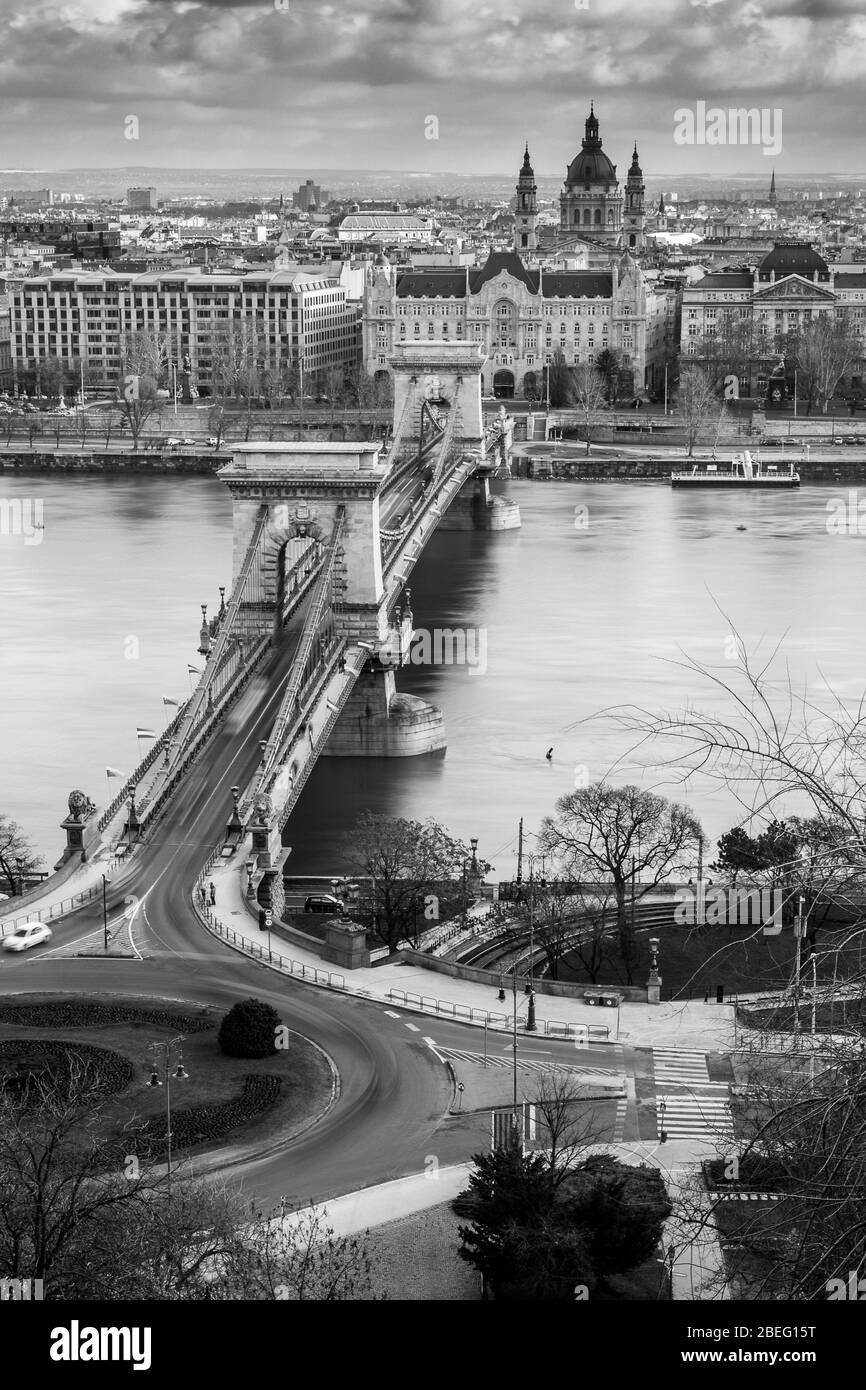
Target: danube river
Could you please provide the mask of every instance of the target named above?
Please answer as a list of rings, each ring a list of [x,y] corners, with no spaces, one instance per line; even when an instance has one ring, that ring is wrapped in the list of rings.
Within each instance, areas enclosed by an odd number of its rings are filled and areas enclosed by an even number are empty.
[[[732,630],[766,656],[779,641],[793,681],[852,700],[864,691],[866,537],[827,531],[827,503],[848,494],[810,486],[784,495],[674,492],[662,484],[508,483],[507,490],[521,506],[522,530],[498,534],[446,532],[434,536],[412,578],[415,628],[429,631],[434,652],[436,628],[465,631],[473,664],[412,666],[398,673],[398,687],[440,705],[447,719],[447,754],[397,760],[321,760],[288,827],[293,872],[327,873],[340,869],[340,842],[363,807],[421,819],[431,816],[465,839],[474,836],[500,878],[514,875],[518,820],[531,832],[581,777],[643,782],[691,804],[713,839],[738,817],[732,799],[704,778],[678,788],[670,773],[640,767],[652,755],[628,752],[635,739],[602,711],[631,703],[672,713],[691,701],[713,709],[721,703],[711,689],[677,666],[686,654],[729,675]],[[60,854],[67,794],[79,786],[101,805],[120,783],[106,779],[106,765],[127,773],[138,759],[137,727],[158,731],[174,711],[162,701],[189,693],[188,663],[196,667],[201,603],[218,604],[218,585],[231,582],[231,505],[222,484],[206,477],[52,477],[2,479],[4,497],[40,500],[44,529],[29,536],[0,535],[0,809],[23,825],[51,865]]]

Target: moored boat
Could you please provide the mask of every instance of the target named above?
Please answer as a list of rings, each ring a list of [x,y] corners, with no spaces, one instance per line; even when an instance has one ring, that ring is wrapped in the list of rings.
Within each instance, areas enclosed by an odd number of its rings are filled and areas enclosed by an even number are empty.
[[[785,466],[774,463],[764,464],[759,458],[752,458],[748,450],[734,455],[730,463],[694,463],[690,469],[671,473],[671,486],[676,487],[707,487],[711,488],[732,487],[776,489],[796,488],[800,486],[800,475],[795,471],[792,462]]]

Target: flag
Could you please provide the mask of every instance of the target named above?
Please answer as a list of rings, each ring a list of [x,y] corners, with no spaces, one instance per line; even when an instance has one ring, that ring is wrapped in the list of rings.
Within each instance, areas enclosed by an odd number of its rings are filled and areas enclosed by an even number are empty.
[[[125,774],[121,771],[115,768],[107,766],[106,771],[107,778],[111,779],[113,777],[123,777]]]
[[[146,738],[156,738],[156,731],[148,729],[137,728],[137,739]]]
[[[173,698],[162,696],[164,706],[170,706],[179,707],[181,702]]]
[[[191,665],[188,665],[188,673],[192,675],[200,675],[203,673],[198,669]]]

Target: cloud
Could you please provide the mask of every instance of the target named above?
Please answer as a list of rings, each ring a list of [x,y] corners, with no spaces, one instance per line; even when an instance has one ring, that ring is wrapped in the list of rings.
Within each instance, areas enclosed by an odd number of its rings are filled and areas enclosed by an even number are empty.
[[[712,104],[780,107],[785,111],[786,155],[803,171],[833,158],[857,159],[860,74],[866,64],[866,22],[848,0],[737,0],[591,0],[584,11],[562,0],[506,0],[497,5],[458,0],[354,0],[352,7],[304,0],[197,0],[48,0],[37,7],[18,8],[8,20],[0,60],[0,137],[14,164],[280,164],[504,171],[516,166],[524,136],[529,136],[538,172],[560,174],[578,147],[590,95],[597,101],[605,147],[621,166],[637,136],[646,173],[672,170],[688,155],[672,146],[673,110],[702,98]],[[124,139],[124,117],[138,115],[141,139],[134,145]],[[439,141],[425,139],[426,115],[439,117]]]

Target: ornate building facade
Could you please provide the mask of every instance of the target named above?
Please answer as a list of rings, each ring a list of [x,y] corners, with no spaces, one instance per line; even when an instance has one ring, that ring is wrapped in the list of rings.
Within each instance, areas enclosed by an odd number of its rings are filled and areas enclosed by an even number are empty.
[[[864,354],[853,375],[855,389],[862,390],[866,347],[866,273],[830,265],[808,244],[799,242],[777,242],[752,270],[712,272],[684,289],[681,330],[681,361],[699,363],[707,356],[706,341],[723,336],[725,321],[749,322],[758,351],[747,376],[739,381],[740,396],[765,396],[771,389],[771,383],[778,378],[781,349],[787,334],[797,332],[818,315],[845,313],[850,330],[864,340]]]
[[[669,346],[656,328],[666,320],[667,301],[648,286],[640,268],[627,252],[614,257],[607,271],[548,269],[542,264],[529,268],[515,251],[491,253],[482,267],[406,269],[383,262],[368,268],[364,302],[364,360],[369,374],[389,371],[389,357],[400,342],[473,342],[487,355],[482,384],[487,396],[544,398],[546,369],[559,350],[569,365],[593,364],[603,348],[615,349],[621,361],[623,392],[655,389]]]

